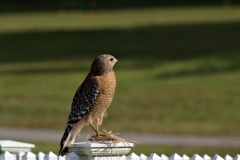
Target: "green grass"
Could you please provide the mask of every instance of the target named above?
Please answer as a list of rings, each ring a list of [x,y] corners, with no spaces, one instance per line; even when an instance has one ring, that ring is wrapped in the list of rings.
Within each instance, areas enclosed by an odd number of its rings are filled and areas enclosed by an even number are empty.
[[[1,126],[40,128],[64,130],[73,96],[77,88],[81,83],[88,72],[91,62],[97,55],[105,53],[113,54],[121,63],[114,68],[117,78],[117,88],[113,102],[108,110],[108,116],[104,121],[102,128],[116,132],[133,132],[156,133],[187,134],[239,136],[240,132],[239,106],[240,84],[240,31],[240,7],[223,8],[221,7],[205,8],[172,8],[158,9],[102,11],[96,12],[94,17],[89,18],[81,11],[68,12],[62,16],[56,13],[36,13],[0,14],[0,31],[0,122]]]
[[[184,154],[188,155],[190,157],[197,153],[198,154],[201,156],[204,156],[202,155],[207,154],[212,157],[213,156],[216,154],[217,154],[223,157],[227,154],[233,157],[239,154],[239,149],[235,148],[228,148],[208,147],[190,147],[184,146],[186,147],[180,146],[170,146],[150,145],[142,145],[138,144],[133,147],[131,151],[139,155],[142,153],[148,156],[152,153],[155,153],[159,155],[164,154],[167,156],[170,156],[175,153],[179,154],[181,156]],[[46,142],[30,142],[34,144],[35,144],[35,148],[31,151],[34,152],[36,154],[40,151],[44,152],[45,154],[51,151],[57,154],[59,150],[59,145],[58,143]]]

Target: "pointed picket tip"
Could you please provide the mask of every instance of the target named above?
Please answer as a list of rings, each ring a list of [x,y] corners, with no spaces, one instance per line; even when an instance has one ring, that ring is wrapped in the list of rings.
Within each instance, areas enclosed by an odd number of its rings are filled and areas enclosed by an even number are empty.
[[[182,159],[185,160],[190,160],[190,156],[189,158],[186,154],[183,154]]]
[[[29,158],[27,157],[32,158],[36,158],[36,155],[34,153],[30,152],[26,152],[22,157],[22,158],[26,158],[24,157]]]
[[[205,160],[211,160],[211,157],[209,155],[205,154],[204,154],[202,158]]]
[[[169,160],[183,160],[181,156],[180,156],[176,153],[172,154],[169,158]]]
[[[70,153],[65,156],[68,157],[72,157],[70,158],[76,157],[80,157],[78,155],[73,152],[70,152]]]
[[[161,160],[161,157],[156,154],[157,153],[153,153],[149,155],[151,156],[148,157],[148,160]]]
[[[226,156],[225,154],[224,158],[223,156],[224,160],[233,160],[233,156],[232,158],[231,156],[227,154]]]
[[[142,152],[140,155],[140,159],[143,160],[147,160],[148,157],[144,154]]]
[[[44,157],[57,157],[57,155],[50,151],[49,153],[48,151],[47,155],[46,153]]]
[[[161,154],[161,156],[160,156],[162,160],[168,160],[169,159],[165,154]]]
[[[238,154],[232,159],[235,160],[240,160],[240,155]]]
[[[66,155],[63,156],[59,155],[58,158],[58,160],[66,160]]]
[[[6,151],[4,152],[0,155],[0,157],[13,157],[15,156],[10,153],[11,152]]]
[[[197,154],[195,154],[189,159],[192,160],[204,160],[202,157]]]
[[[132,160],[132,159],[136,160],[140,160],[140,157],[133,152],[127,156],[126,159],[128,160]]]
[[[222,157],[217,154],[215,154],[212,158],[212,160],[224,160]]]

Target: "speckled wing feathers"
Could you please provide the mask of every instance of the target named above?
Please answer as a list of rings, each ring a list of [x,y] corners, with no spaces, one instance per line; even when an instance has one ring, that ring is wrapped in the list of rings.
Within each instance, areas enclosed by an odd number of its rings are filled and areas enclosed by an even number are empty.
[[[64,134],[61,141],[61,144],[63,144],[66,139],[67,139],[68,135],[71,131],[74,126],[75,126],[77,122],[86,116],[94,102],[99,92],[99,90],[97,84],[94,83],[90,85],[86,88],[85,92],[84,90],[83,92],[81,87],[77,90],[73,99],[71,110],[68,120],[66,129],[65,130]]]

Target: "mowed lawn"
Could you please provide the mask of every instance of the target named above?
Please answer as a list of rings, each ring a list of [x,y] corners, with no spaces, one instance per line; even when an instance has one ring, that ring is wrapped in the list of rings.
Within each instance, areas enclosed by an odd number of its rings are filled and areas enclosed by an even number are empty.
[[[0,126],[35,128],[45,128],[63,130],[65,127],[74,93],[89,71],[92,60],[98,55],[107,53],[115,56],[121,62],[114,68],[117,79],[117,87],[113,102],[108,110],[108,117],[104,119],[102,129],[111,130],[116,133],[130,132],[155,133],[213,135],[240,136],[240,130],[240,44],[240,7],[229,7],[177,8],[136,9],[88,12],[82,11],[67,11],[32,13],[0,13]]]

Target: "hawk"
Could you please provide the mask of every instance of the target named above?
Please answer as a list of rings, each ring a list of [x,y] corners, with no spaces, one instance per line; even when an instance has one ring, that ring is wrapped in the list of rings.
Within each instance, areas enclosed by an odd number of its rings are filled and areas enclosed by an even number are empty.
[[[76,137],[84,126],[89,124],[96,133],[96,136],[101,136],[102,134],[98,131],[98,126],[102,124],[103,118],[106,113],[107,109],[111,103],[114,95],[116,84],[116,80],[113,68],[116,63],[118,63],[117,59],[111,55],[104,54],[97,57],[92,63],[90,71],[85,79],[77,90],[73,98],[71,109],[68,119],[66,128],[60,143],[60,148],[59,155],[63,156],[68,152],[67,147],[68,144],[74,143]]]

